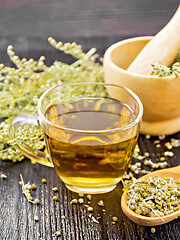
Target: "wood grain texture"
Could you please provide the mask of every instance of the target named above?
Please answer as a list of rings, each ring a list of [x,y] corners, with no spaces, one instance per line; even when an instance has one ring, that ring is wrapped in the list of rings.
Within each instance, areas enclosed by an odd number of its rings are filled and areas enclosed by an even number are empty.
[[[122,212],[120,205],[120,201],[122,190],[121,183],[116,189],[110,193],[102,195],[93,196],[91,206],[94,208],[93,217],[100,217],[97,223],[92,222],[86,208],[82,205],[71,205],[70,202],[73,198],[78,198],[77,194],[73,193],[66,189],[54,170],[37,164],[35,166],[27,160],[21,163],[14,164],[10,162],[0,162],[0,171],[7,175],[7,179],[3,180],[0,179],[0,239],[5,240],[52,240],[56,239],[69,240],[155,240],[178,240],[180,235],[180,225],[179,218],[163,226],[156,227],[156,232],[152,234],[150,228],[140,226],[130,221]],[[21,57],[32,57],[36,59],[42,55],[47,57],[46,61],[48,65],[52,64],[54,60],[62,60],[69,63],[72,61],[71,57],[67,56],[52,48],[47,42],[48,36],[54,36],[57,40],[81,43],[84,50],[86,51],[93,47],[98,48],[98,53],[102,56],[106,48],[115,42],[131,36],[148,35],[153,35],[161,29],[169,20],[177,8],[179,1],[171,0],[159,1],[155,0],[147,1],[140,0],[130,1],[131,0],[121,1],[96,0],[91,1],[73,0],[74,1],[66,0],[59,1],[51,0],[20,0],[0,0],[0,61],[9,66],[13,66],[6,54],[6,49],[9,44],[13,45],[16,52]],[[40,205],[33,205],[26,200],[18,183],[20,172],[23,176],[25,181],[37,184],[37,189],[33,192],[33,196],[40,199]],[[158,149],[153,142],[154,138],[148,140],[140,135],[139,142],[142,154],[147,151],[150,152],[151,159],[156,163],[164,150],[164,147]],[[175,156],[171,158],[167,157],[168,167],[175,166],[180,164],[180,148],[173,148]],[[58,186],[58,201],[53,200],[53,194],[52,187]],[[105,208],[98,207],[97,202],[102,199],[104,202]],[[119,221],[115,224],[112,223],[112,216],[117,216]],[[40,180],[45,177],[48,183],[44,184]],[[61,232],[59,238],[55,234],[56,230]],[[39,222],[34,220],[34,216],[38,216]],[[180,132],[173,137],[180,138]],[[102,209],[106,210],[105,214]],[[144,168],[149,169],[145,165]]]
[[[128,0],[125,1],[121,0],[94,0],[90,1],[76,0],[50,0],[0,0],[0,27],[1,37],[30,37],[34,36],[43,37],[55,36],[69,38],[80,37],[105,36],[148,35],[153,35],[159,31],[170,20],[178,6],[179,2],[178,0],[162,1],[153,0],[149,1],[139,0],[134,1]]]

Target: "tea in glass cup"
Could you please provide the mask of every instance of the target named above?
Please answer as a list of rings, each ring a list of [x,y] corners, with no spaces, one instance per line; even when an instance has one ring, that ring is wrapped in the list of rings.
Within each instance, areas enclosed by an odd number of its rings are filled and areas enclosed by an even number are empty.
[[[73,83],[75,84],[58,85],[45,92],[40,99],[38,105],[38,122],[43,132],[48,151],[48,155],[40,162],[46,164],[45,161],[54,166],[60,178],[70,190],[77,192],[90,193],[104,193],[113,190],[121,179],[123,175],[127,170],[130,161],[138,138],[140,121],[142,116],[142,105],[138,97],[131,91],[125,88],[114,85],[101,83]],[[31,154],[31,159],[38,161],[35,155]],[[13,126],[16,126],[14,121]]]

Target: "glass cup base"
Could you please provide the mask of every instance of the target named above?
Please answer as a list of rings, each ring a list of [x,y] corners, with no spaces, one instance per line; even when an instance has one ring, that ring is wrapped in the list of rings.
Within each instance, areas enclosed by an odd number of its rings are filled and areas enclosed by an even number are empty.
[[[68,189],[74,192],[88,194],[101,194],[109,192],[113,190],[117,185],[103,187],[91,188],[87,188],[76,186],[65,184]]]

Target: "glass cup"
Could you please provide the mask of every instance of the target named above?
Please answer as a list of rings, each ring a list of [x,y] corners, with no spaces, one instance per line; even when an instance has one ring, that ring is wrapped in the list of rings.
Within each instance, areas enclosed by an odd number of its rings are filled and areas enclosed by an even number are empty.
[[[127,169],[133,153],[138,138],[140,123],[143,112],[142,104],[139,98],[129,89],[111,84],[99,83],[72,83],[70,84],[58,85],[49,89],[40,97],[37,108],[38,110],[38,116],[29,113],[25,114],[23,113],[16,117],[13,121],[10,128],[10,134],[17,142],[16,147],[26,156],[34,161],[50,167],[55,167],[57,173],[68,189],[76,192],[91,193],[89,194],[109,192],[114,189]],[[33,149],[24,142],[18,138],[18,128],[25,124],[33,124],[39,126],[43,133],[46,144],[48,154],[38,150]]]

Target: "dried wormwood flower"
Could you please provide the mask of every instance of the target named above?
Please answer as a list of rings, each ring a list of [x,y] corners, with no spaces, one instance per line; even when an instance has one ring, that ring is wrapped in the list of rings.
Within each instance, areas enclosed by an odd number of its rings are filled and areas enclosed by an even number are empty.
[[[132,210],[138,214],[150,217],[159,217],[167,215],[171,213],[180,209],[180,182],[176,181],[172,178],[164,177],[165,178],[157,177],[148,177],[150,178],[144,180],[138,181],[136,180],[130,187],[128,191],[128,200],[127,204],[131,209]]]
[[[42,180],[42,183],[46,183],[46,179],[44,177]]]
[[[55,234],[56,236],[60,236],[60,231],[56,231]]]
[[[103,207],[104,205],[104,204],[103,200],[100,200],[97,204],[98,206]]]
[[[37,204],[39,204],[40,200],[39,202],[39,199],[35,199],[34,202]]]
[[[115,217],[112,218],[114,222],[117,222],[118,221],[117,217],[113,216]]]
[[[83,204],[84,202],[83,198],[79,198],[78,200],[79,204]]]
[[[58,189],[57,187],[53,187],[52,189],[55,193],[56,191],[57,193]]]
[[[92,197],[89,193],[87,196],[87,200],[90,201],[91,201]]]
[[[91,214],[89,214],[90,219],[95,223],[99,223],[99,221]]]
[[[32,184],[31,187],[32,190],[35,190],[36,189],[36,185],[34,184]]]
[[[53,196],[53,200],[57,201],[58,199],[58,197],[57,196]]]
[[[38,216],[35,216],[34,219],[36,221],[40,220],[39,219]]]
[[[70,203],[71,204],[77,204],[78,200],[76,199],[72,199]]]
[[[82,198],[84,197],[84,193],[78,193],[79,197]]]
[[[89,206],[87,209],[87,211],[92,212],[93,210],[93,208]]]

